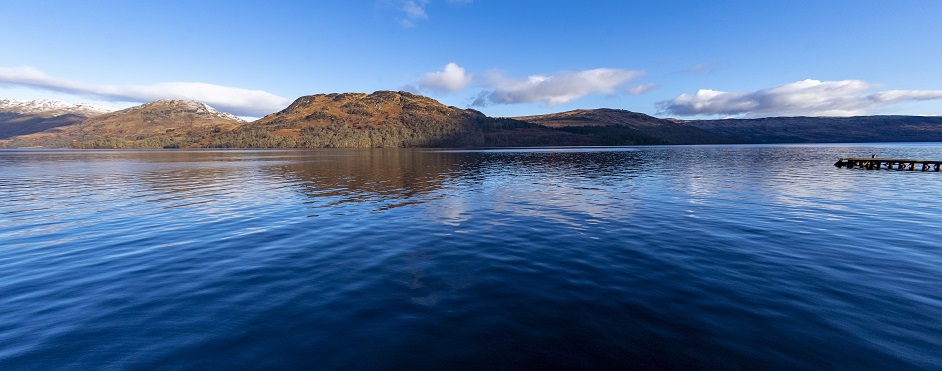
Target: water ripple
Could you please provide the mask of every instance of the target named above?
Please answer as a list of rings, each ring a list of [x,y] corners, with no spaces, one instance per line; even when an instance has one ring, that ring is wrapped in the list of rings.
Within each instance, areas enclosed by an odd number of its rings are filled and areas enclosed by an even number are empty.
[[[942,363],[942,292],[942,232],[934,225],[942,216],[937,173],[840,170],[831,165],[836,158],[871,154],[930,158],[942,148],[936,145],[833,145],[825,146],[708,146],[462,151],[405,150],[241,151],[0,151],[0,308],[0,368],[302,368],[880,368],[934,368]]]

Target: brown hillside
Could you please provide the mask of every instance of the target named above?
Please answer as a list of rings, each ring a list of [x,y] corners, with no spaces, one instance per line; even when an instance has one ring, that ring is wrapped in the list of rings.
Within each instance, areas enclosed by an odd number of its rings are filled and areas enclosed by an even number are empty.
[[[647,115],[626,110],[606,109],[594,109],[592,110],[575,110],[551,114],[514,117],[515,119],[549,127],[556,128],[574,126],[608,126],[617,125],[640,129],[644,127],[671,125],[678,125],[670,121],[661,119]]]
[[[444,105],[433,99],[405,92],[378,91],[371,94],[362,93],[320,94],[300,97],[282,111],[268,115],[237,130],[222,136],[208,145],[218,147],[280,147],[284,148],[353,147],[415,147],[438,146],[464,146],[474,144],[481,139],[480,131],[475,136],[476,124],[487,117],[477,111],[461,109]]]
[[[15,137],[10,141],[17,146],[76,147],[156,147],[184,145],[208,139],[212,134],[228,131],[245,124],[242,120],[230,114],[217,111],[204,103],[185,100],[161,100],[130,108],[88,118],[76,124],[56,127],[38,133]]]
[[[131,139],[141,136],[178,136],[190,133],[199,133],[212,131],[217,128],[221,131],[228,131],[243,124],[243,121],[230,114],[219,112],[204,103],[185,100],[159,100],[142,105],[87,119],[79,125],[62,128],[63,132],[73,135],[94,135],[98,137],[107,137]]]
[[[457,123],[468,122],[477,117],[483,117],[482,113],[472,110],[465,110],[450,106],[446,106],[433,99],[405,92],[378,91],[371,94],[361,93],[321,94],[306,96],[297,99],[287,108],[279,112],[268,115],[252,123],[252,127],[262,127],[277,130],[286,129],[292,131],[313,127],[326,127],[339,124],[355,129],[364,129],[388,126],[414,126],[416,118],[421,122]]]

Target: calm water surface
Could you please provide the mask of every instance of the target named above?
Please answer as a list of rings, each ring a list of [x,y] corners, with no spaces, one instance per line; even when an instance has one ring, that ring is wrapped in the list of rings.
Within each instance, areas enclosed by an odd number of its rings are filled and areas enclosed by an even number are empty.
[[[472,151],[396,150],[242,151],[114,151],[0,150],[0,369],[144,369],[257,368],[320,369],[495,369],[537,367],[651,369],[805,368],[810,369],[930,369],[942,366],[942,173],[835,169],[838,156],[942,158],[940,144],[855,145],[639,147]]]

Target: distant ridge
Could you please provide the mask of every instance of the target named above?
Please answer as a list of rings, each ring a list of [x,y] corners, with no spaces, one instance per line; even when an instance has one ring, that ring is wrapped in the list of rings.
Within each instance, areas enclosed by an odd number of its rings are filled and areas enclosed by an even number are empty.
[[[677,121],[693,126],[721,135],[737,138],[744,143],[837,143],[882,142],[942,142],[942,116],[924,116],[876,115],[871,116],[837,117],[777,117],[750,119],[695,120]]]
[[[704,144],[735,143],[739,141],[736,137],[721,135],[681,122],[657,118],[632,111],[602,108],[604,109],[575,110],[552,114],[514,117],[515,119],[539,125],[577,133],[596,136],[606,145],[622,145],[627,141],[632,140],[638,144]]]
[[[535,123],[545,126],[557,128],[571,126],[604,126],[621,125],[638,129],[644,127],[667,125],[676,124],[672,121],[656,118],[645,114],[624,110],[603,108],[601,109],[582,109],[550,114],[514,117],[514,119]]]
[[[284,109],[252,122],[245,122],[232,114],[221,112],[202,102],[186,100],[161,100],[117,111],[90,105],[75,105],[54,101],[0,100],[0,146],[15,147],[137,148],[184,147],[246,148],[399,147],[500,147],[682,144],[858,142],[942,141],[942,116],[782,117],[751,119],[693,120],[663,119],[640,113],[616,109],[584,109],[549,114],[503,118],[489,117],[478,111],[445,105],[431,98],[406,92],[378,91],[373,93],[334,93],[303,96]]]
[[[99,105],[84,103],[73,104],[55,100],[30,100],[0,99],[0,113],[13,113],[29,115],[36,115],[46,117],[53,117],[67,114],[71,114],[88,117],[94,116],[119,110],[117,108]]]
[[[27,100],[1,99],[0,104],[0,140],[41,132],[52,128],[76,124],[89,117],[103,114],[117,110],[117,108],[82,103],[72,104],[54,100]]]

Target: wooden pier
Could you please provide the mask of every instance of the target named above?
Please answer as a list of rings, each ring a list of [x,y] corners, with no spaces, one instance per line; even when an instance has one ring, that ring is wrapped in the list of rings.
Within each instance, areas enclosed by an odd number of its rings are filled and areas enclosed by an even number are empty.
[[[881,169],[894,170],[923,171],[928,171],[939,172],[942,165],[942,161],[904,159],[882,158],[870,157],[872,158],[840,158],[834,165],[840,168],[844,167],[851,168],[860,168],[870,170],[877,170]]]

